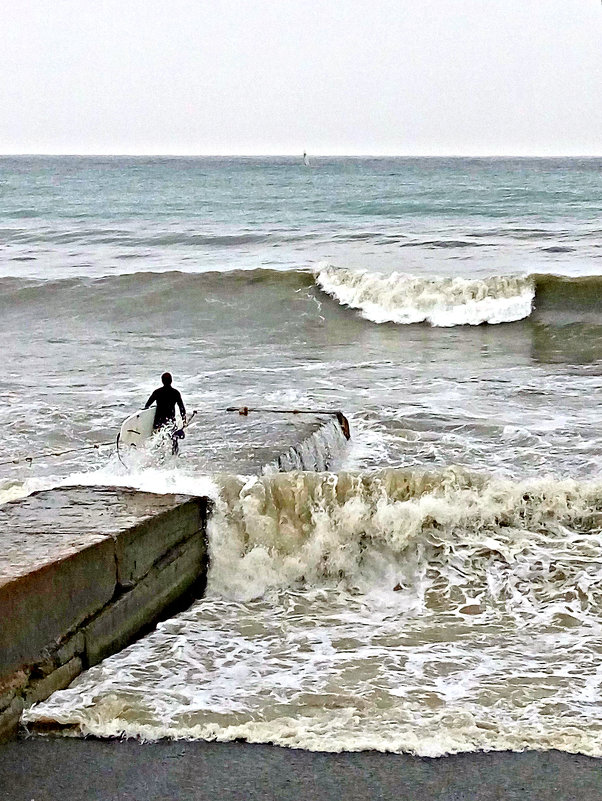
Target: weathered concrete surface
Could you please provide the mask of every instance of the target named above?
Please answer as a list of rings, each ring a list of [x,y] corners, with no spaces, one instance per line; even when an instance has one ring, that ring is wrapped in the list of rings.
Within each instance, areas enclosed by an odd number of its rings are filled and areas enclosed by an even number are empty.
[[[186,538],[200,528],[199,505],[185,496],[159,496],[115,488],[83,488],[79,487],[44,491],[0,507],[0,611],[0,679],[19,667],[38,659],[41,652],[104,607],[114,597],[121,573],[129,580],[144,574],[176,542]],[[170,515],[174,515],[174,530],[168,533]],[[21,554],[18,563],[14,555],[18,548]]]
[[[199,801],[340,801],[499,801],[599,801],[602,796],[602,761],[559,752],[477,753],[430,759],[373,752],[326,754],[243,743],[173,742],[142,744],[135,741],[108,741],[34,738],[0,746],[0,801]]]
[[[35,493],[28,497],[0,505],[0,584],[76,553],[86,547],[133,528],[139,528],[162,512],[172,510],[191,498],[180,495],[158,495],[120,488],[106,487],[66,487]]]
[[[67,687],[82,670],[83,665],[81,658],[75,656],[65,664],[55,669],[45,677],[36,681],[31,682],[26,689],[25,700],[26,705],[31,705],[46,699],[54,692],[60,689]]]
[[[174,609],[190,602],[203,592],[206,575],[206,533],[207,499],[175,495],[154,495],[121,488],[92,488],[74,487],[45,491],[0,507],[0,656],[0,738],[11,732],[22,708],[66,686],[81,670],[131,642]]]
[[[0,584],[0,680],[22,666],[39,661],[43,651],[107,604],[114,595],[117,579],[114,542],[110,536],[87,547],[46,564],[32,572],[23,574]]]
[[[312,437],[319,436],[321,431],[335,418],[329,415],[296,414],[280,414],[253,411],[246,415],[241,415],[237,412],[223,413],[216,430],[214,417],[201,415],[187,434],[182,447],[183,458],[201,472],[218,473],[231,473],[247,475],[261,473],[265,466],[272,463],[277,465],[280,458],[292,449],[298,449]],[[324,459],[333,463],[339,453],[324,453]],[[340,451],[344,446],[345,438],[341,431],[341,442],[337,444]],[[307,464],[306,469],[317,469]]]
[[[157,559],[157,554],[165,554],[178,543],[189,538],[202,527],[201,511],[197,503],[181,502],[177,505],[169,507],[166,511],[158,510],[156,514],[134,526],[121,532],[115,539],[116,560],[118,573],[117,578],[119,584],[124,587],[134,583],[149,571]],[[177,499],[182,496],[170,496]]]
[[[202,538],[194,538],[170,550],[165,558],[143,579],[102,611],[84,628],[86,661],[89,667],[124,647],[147,628],[149,621],[154,621],[161,612],[168,613],[173,603],[185,595],[187,589],[195,584],[204,571],[206,549]]]

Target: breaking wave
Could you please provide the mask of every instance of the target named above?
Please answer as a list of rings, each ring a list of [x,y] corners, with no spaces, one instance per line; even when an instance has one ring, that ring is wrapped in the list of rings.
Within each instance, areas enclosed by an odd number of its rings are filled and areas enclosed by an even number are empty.
[[[535,295],[534,283],[530,277],[498,276],[483,279],[423,277],[394,272],[389,275],[364,271],[358,272],[327,266],[317,274],[317,285],[343,305],[360,310],[362,316],[373,322],[407,324],[426,322],[437,327],[504,323],[523,319],[530,315]]]
[[[210,530],[211,570],[207,597],[141,641],[80,676],[71,687],[26,713],[26,721],[69,727],[72,733],[156,739],[162,737],[229,741],[238,738],[321,751],[382,750],[432,756],[465,751],[551,749],[601,756],[599,637],[602,630],[602,483],[551,479],[511,482],[450,468],[443,471],[390,470],[371,474],[280,474],[252,478],[220,477],[220,496]]]
[[[506,323],[528,318],[532,312],[567,307],[580,311],[589,310],[602,314],[602,276],[565,277],[545,274],[524,276],[500,275],[478,279],[474,278],[418,276],[396,272],[389,274],[350,270],[327,265],[317,272],[316,281],[318,286],[342,305],[359,310],[362,316],[373,322],[407,324],[426,322],[435,327]]]
[[[439,471],[390,469],[373,473],[342,473],[334,474],[295,472],[256,478],[224,477],[221,484],[224,518],[218,521],[213,542],[213,588],[230,597],[263,595],[269,586],[269,582],[249,595],[249,582],[240,576],[278,576],[275,586],[320,585],[326,578],[344,582],[347,587],[367,591],[374,577],[372,569],[377,551],[388,567],[405,571],[408,566],[408,548],[418,548],[428,563],[444,561],[459,548],[477,549],[464,565],[473,579],[483,578],[481,555],[511,564],[541,536],[540,546],[554,550],[554,540],[563,552],[572,540],[565,527],[572,526],[585,538],[584,545],[602,547],[597,538],[602,526],[602,481],[582,483],[571,480],[542,479],[519,482],[492,478],[458,468]],[[244,566],[267,556],[266,572]],[[411,559],[412,570],[404,576],[408,584],[414,584],[416,561]],[[223,557],[234,547],[239,558]],[[480,590],[492,590],[484,580]]]
[[[427,323],[436,327],[506,323],[528,318],[532,313],[573,312],[575,320],[585,313],[602,316],[602,276],[592,275],[573,277],[547,274],[517,275],[497,275],[481,278],[419,276],[398,272],[389,274],[324,265],[313,273],[309,270],[265,269],[232,270],[191,273],[177,271],[161,272],[142,272],[97,278],[70,278],[51,281],[15,278],[0,278],[0,308],[15,309],[36,303],[43,304],[45,313],[54,308],[61,315],[69,303],[98,312],[103,308],[116,309],[127,304],[128,314],[131,310],[128,300],[134,298],[146,314],[154,308],[162,310],[169,304],[196,309],[209,297],[229,299],[252,288],[267,290],[266,299],[277,293],[284,299],[299,291],[316,287],[346,307],[359,310],[361,316],[375,323],[390,322],[400,324]]]

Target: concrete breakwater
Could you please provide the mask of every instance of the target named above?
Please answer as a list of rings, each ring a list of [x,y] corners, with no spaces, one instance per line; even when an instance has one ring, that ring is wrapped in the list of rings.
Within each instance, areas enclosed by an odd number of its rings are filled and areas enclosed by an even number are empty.
[[[10,736],[17,727],[23,708],[48,697],[53,691],[66,687],[80,672],[133,641],[161,619],[182,608],[203,593],[206,579],[206,524],[211,502],[207,499],[175,495],[158,495],[111,487],[74,487],[43,491],[0,507],[0,527],[3,531],[4,550],[0,556],[0,738]]]
[[[204,592],[207,570],[207,519],[212,507],[210,498],[179,495],[160,495],[122,488],[73,486],[44,490],[0,507],[0,740],[16,732],[23,709],[49,697],[55,691],[67,687],[79,673],[119,650],[150,630],[157,622],[184,608]],[[283,431],[282,423],[273,425],[274,437],[267,447],[257,449],[254,470],[328,470],[336,463],[350,435],[348,421],[340,412],[334,416],[295,420],[296,443],[276,457],[276,433]],[[279,437],[281,449],[287,437]]]

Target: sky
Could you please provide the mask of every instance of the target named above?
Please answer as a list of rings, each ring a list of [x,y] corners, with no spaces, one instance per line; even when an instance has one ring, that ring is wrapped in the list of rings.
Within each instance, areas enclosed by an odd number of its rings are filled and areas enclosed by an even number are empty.
[[[229,154],[394,155],[602,155],[602,2],[595,0],[21,0],[0,0],[0,153],[225,155]]]

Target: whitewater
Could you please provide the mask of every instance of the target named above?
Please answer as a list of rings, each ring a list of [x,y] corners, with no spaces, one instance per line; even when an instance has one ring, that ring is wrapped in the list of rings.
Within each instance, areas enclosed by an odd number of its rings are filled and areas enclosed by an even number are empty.
[[[431,277],[427,279],[417,276],[395,273],[388,276],[365,271],[355,272],[327,266],[318,273],[317,282],[322,289],[342,304],[361,311],[362,316],[376,323],[389,322],[403,324],[427,322],[434,326],[447,327],[458,325],[479,325],[483,323],[495,324],[520,320],[530,315],[535,295],[534,281],[526,278],[503,276],[477,280],[458,277],[450,278]]]
[[[137,643],[78,677],[71,687],[28,711],[26,721],[44,720],[67,735],[230,740],[239,738],[319,751],[368,749],[435,756],[462,751],[556,749],[602,757],[601,713],[602,447],[599,398],[602,387],[602,268],[599,160],[317,159],[301,170],[295,159],[64,159],[0,158],[0,308],[5,366],[0,382],[6,403],[0,407],[0,504],[52,486],[114,484],[149,491],[208,495],[216,503],[209,530],[210,572],[206,597]],[[150,450],[123,466],[111,447],[79,453],[78,446],[111,441],[125,415],[142,405],[167,368],[189,407],[200,411],[177,460],[160,459]],[[344,410],[353,436],[348,444],[330,423],[290,448],[273,449],[275,425],[267,418],[223,414],[227,405]],[[65,456],[22,461],[23,456],[69,449]]]
[[[323,751],[372,749],[435,756],[462,751],[554,748],[602,756],[597,700],[602,682],[598,646],[601,628],[602,480],[582,484],[548,479],[519,482],[500,481],[451,469],[439,472],[390,470],[372,474],[282,474],[268,477],[219,479],[214,491],[218,509],[210,525],[210,576],[206,597],[141,642],[108,659],[26,714],[26,721],[52,720],[68,733],[151,739],[165,737],[229,741],[237,738]]]

